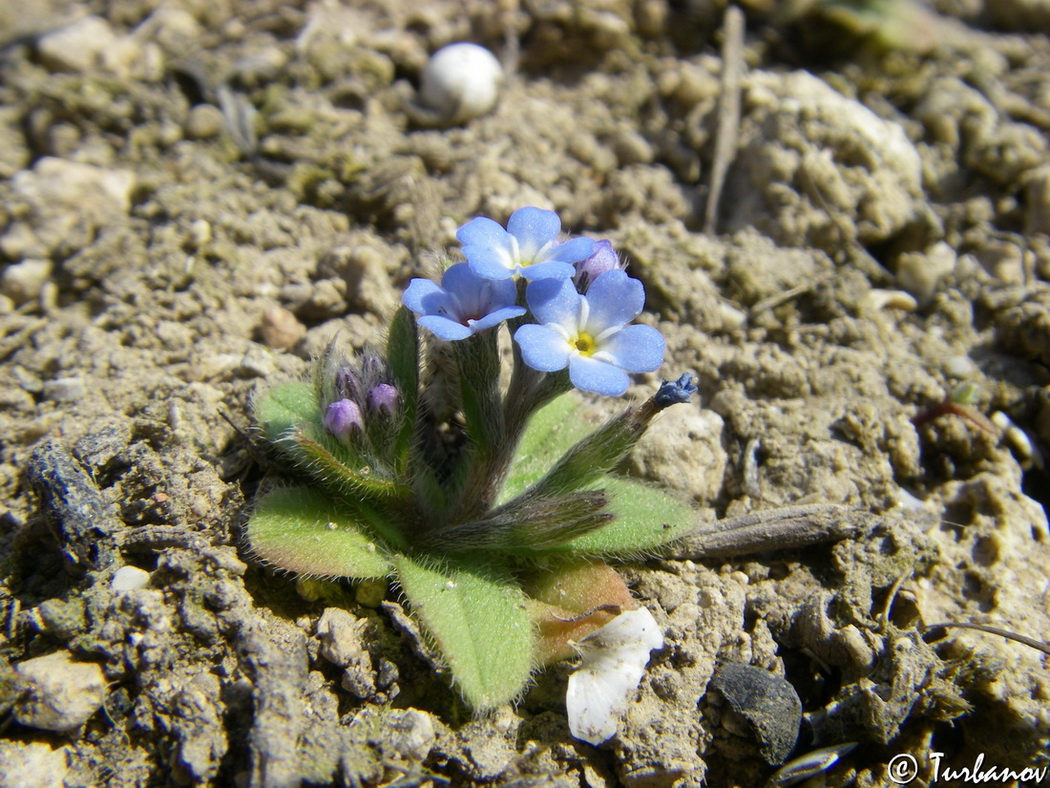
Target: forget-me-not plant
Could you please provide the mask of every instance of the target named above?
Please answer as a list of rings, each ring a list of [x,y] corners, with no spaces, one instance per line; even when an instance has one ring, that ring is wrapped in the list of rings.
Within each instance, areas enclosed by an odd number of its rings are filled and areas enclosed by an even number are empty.
[[[312,382],[275,385],[255,401],[255,416],[263,433],[302,480],[297,485],[274,486],[259,497],[246,529],[248,542],[260,561],[313,578],[392,579],[449,668],[462,697],[475,709],[486,710],[521,696],[532,672],[551,662],[573,656],[574,644],[640,606],[607,561],[646,554],[685,533],[693,522],[692,507],[670,493],[614,473],[660,410],[687,400],[696,389],[689,374],[663,384],[653,396],[594,429],[578,416],[573,387],[605,395],[623,395],[631,373],[656,371],[663,361],[664,339],[654,327],[632,323],[644,307],[643,283],[628,276],[610,243],[586,238],[564,239],[556,213],[524,207],[512,214],[505,229],[492,219],[476,218],[458,229],[466,262],[450,266],[438,282],[413,279],[391,324],[385,351],[350,359],[333,343],[317,362]],[[499,333],[504,323],[513,337],[510,382],[501,386]],[[618,645],[644,657],[655,641],[648,623],[644,643]],[[450,396],[434,396],[434,385]]]

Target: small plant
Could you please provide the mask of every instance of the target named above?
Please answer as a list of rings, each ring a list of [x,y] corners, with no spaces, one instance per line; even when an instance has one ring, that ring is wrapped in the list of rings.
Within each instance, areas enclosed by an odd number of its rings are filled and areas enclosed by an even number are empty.
[[[352,361],[333,343],[317,362],[312,382],[276,385],[256,400],[254,413],[264,435],[309,482],[309,486],[277,487],[261,496],[247,525],[247,540],[259,559],[282,569],[314,577],[393,578],[450,669],[455,683],[472,708],[486,710],[517,698],[538,667],[573,655],[575,645],[626,612],[639,609],[618,574],[604,561],[646,554],[681,535],[694,520],[690,506],[667,492],[613,473],[660,409],[686,401],[696,389],[688,375],[662,385],[651,398],[592,430],[578,416],[573,387],[614,397],[626,393],[630,373],[655,371],[663,362],[664,340],[655,328],[631,323],[643,309],[644,286],[628,276],[609,242],[580,237],[562,241],[560,220],[553,212],[527,207],[513,213],[506,229],[491,219],[475,218],[457,231],[467,261],[447,268],[440,282],[413,279],[392,321],[385,354],[367,353]],[[504,324],[513,336],[513,367],[505,391],[500,384],[501,358],[496,336]],[[621,627],[641,634],[646,662],[655,622]],[[633,651],[617,632],[617,649]],[[421,349],[419,325],[429,333]]]

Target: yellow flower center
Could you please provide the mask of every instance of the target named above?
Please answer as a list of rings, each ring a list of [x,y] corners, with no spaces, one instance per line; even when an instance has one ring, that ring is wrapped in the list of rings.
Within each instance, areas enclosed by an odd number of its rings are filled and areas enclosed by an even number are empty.
[[[597,344],[594,338],[589,333],[581,333],[576,336],[574,342],[575,348],[579,351],[581,355],[589,357],[597,350]]]

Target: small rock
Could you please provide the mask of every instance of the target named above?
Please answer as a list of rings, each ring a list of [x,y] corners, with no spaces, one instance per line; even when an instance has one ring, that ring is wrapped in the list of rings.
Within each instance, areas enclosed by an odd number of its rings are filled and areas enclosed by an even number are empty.
[[[217,107],[211,104],[198,104],[191,108],[185,122],[185,133],[188,138],[201,140],[216,137],[222,132],[224,121],[222,111]]]
[[[141,589],[147,586],[151,579],[150,573],[137,567],[131,566],[123,566],[115,572],[111,580],[110,585],[111,589],[116,592],[124,592]]]
[[[47,67],[55,71],[86,72],[100,65],[104,53],[113,49],[117,45],[118,38],[106,21],[99,16],[87,16],[44,35],[37,41],[37,50],[41,59]]]
[[[340,608],[330,607],[324,610],[316,626],[316,633],[321,641],[321,655],[334,664],[340,667],[345,667],[360,657],[363,647],[359,631],[360,621],[349,612]]]
[[[93,663],[73,662],[68,652],[62,651],[27,660],[15,666],[20,693],[14,707],[14,715],[18,722],[29,727],[58,732],[72,731],[84,724],[103,704],[106,685],[104,675],[99,665]]]
[[[63,785],[68,769],[66,757],[66,748],[53,749],[51,745],[43,742],[22,742],[14,740],[0,740],[0,762],[3,766],[0,770],[0,788],[50,788]]]
[[[802,705],[794,687],[783,678],[757,667],[743,664],[728,664],[719,668],[710,684],[723,695],[735,713],[747,720],[757,738],[763,758],[771,765],[777,765],[783,762],[795,747],[802,718]]]
[[[83,378],[76,376],[63,377],[44,382],[42,391],[44,399],[55,402],[71,402],[79,400],[85,396],[86,388]]]
[[[922,253],[904,253],[898,258],[896,276],[898,285],[916,298],[920,304],[927,303],[933,296],[940,281],[954,270],[957,258],[955,251],[946,243],[938,242]]]
[[[271,376],[277,369],[272,353],[261,346],[252,345],[242,357],[237,368],[237,373],[245,377],[256,377],[265,378]]]
[[[122,219],[130,210],[132,193],[136,182],[134,173],[129,170],[104,168],[52,157],[43,157],[31,169],[18,172],[9,180],[15,195],[27,204],[29,216],[28,227],[21,222],[12,223],[0,240],[0,246],[8,255],[12,251],[23,252],[19,257],[49,257],[52,250],[60,246],[76,246],[93,238],[95,228]]]
[[[263,313],[260,328],[261,338],[266,345],[281,350],[289,349],[298,343],[306,334],[306,327],[288,310],[278,306],[267,308]]]
[[[461,123],[486,114],[496,105],[503,76],[502,67],[493,54],[483,47],[470,43],[454,43],[440,49],[430,58],[422,74],[419,98],[422,110],[430,113],[429,121],[436,125],[449,125]]]
[[[0,277],[0,291],[17,304],[21,304],[38,299],[44,285],[49,279],[53,270],[53,265],[50,260],[42,259],[28,259],[16,264],[8,266]]]
[[[403,758],[420,762],[426,759],[437,738],[432,717],[428,713],[414,709],[392,710],[387,715],[386,726],[392,748]]]

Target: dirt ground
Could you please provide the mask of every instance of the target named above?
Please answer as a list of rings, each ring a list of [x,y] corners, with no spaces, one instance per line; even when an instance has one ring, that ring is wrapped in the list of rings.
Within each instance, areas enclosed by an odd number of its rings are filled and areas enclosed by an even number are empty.
[[[949,784],[933,767],[1033,768],[1050,766],[1050,656],[1034,646],[982,630],[928,627],[943,622],[984,625],[1045,642],[1050,632],[1050,482],[1044,462],[1050,440],[1050,6],[1038,0],[938,0],[927,6],[888,3],[870,17],[829,2],[746,1],[739,112],[714,231],[704,231],[706,203],[721,162],[715,140],[731,105],[722,87],[725,3],[720,0],[427,0],[280,2],[276,0],[0,0],[0,786],[242,785],[762,786],[775,769],[762,757],[767,738],[710,685],[718,666],[744,662],[788,679],[805,712],[794,756],[851,741],[859,745],[813,785],[887,786],[906,755],[918,764],[916,785]],[[836,503],[871,513],[854,539],[727,559],[682,556],[623,566],[623,574],[666,633],[615,739],[598,748],[570,738],[563,704],[568,663],[542,673],[521,702],[477,719],[417,646],[394,588],[301,582],[252,564],[240,531],[266,467],[247,439],[250,400],[266,384],[306,376],[310,360],[339,330],[355,348],[378,341],[409,277],[435,270],[461,223],[478,214],[501,220],[525,204],[555,209],[571,231],[611,239],[648,289],[646,320],[668,337],[668,361],[659,374],[639,376],[628,397],[647,397],[659,379],[694,372],[701,399],[667,411],[625,469],[693,496],[702,521],[795,504]],[[412,109],[422,67],[437,47],[464,39],[488,46],[509,72],[496,110],[457,126],[429,128]]]

